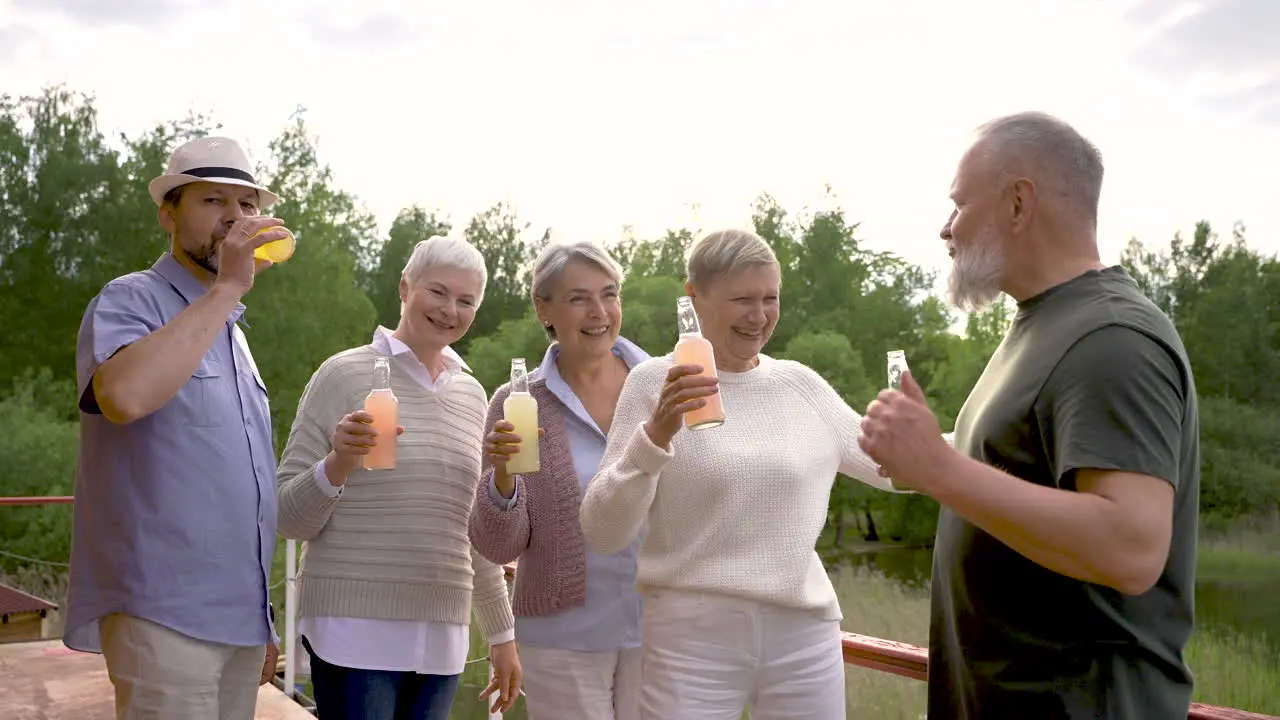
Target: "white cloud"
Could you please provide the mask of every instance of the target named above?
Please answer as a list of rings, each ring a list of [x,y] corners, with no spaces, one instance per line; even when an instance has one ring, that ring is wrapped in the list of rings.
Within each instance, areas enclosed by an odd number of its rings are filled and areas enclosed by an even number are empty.
[[[41,31],[0,61],[0,88],[29,93],[55,81],[96,95],[105,128],[133,132],[193,110],[213,110],[227,132],[245,140],[260,155],[300,104],[340,182],[369,203],[385,227],[400,208],[414,202],[445,209],[458,221],[498,200],[509,200],[537,227],[613,240],[628,223],[647,235],[698,219],[704,226],[745,223],[756,194],[771,191],[790,209],[818,200],[827,182],[872,244],[938,269],[945,260],[936,233],[950,209],[946,197],[954,165],[972,127],[1000,113],[1033,108],[1059,113],[1100,144],[1108,165],[1100,230],[1105,260],[1114,261],[1131,233],[1157,244],[1206,217],[1225,233],[1238,218],[1249,224],[1251,242],[1271,252],[1280,250],[1280,211],[1273,201],[1280,169],[1280,128],[1253,123],[1233,106],[1215,105],[1158,82],[1133,59],[1152,18],[1125,13],[1122,5],[1005,0],[959,3],[856,3],[701,0],[625,3],[620,0],[436,3],[415,9],[380,0],[351,3],[292,0],[261,6],[244,0],[177,10],[109,25],[73,21],[67,14],[39,14],[0,0],[0,28],[26,22]]]
[[[21,11],[48,15],[60,15],[85,25],[151,24],[180,12],[191,3],[186,0],[12,0],[13,9]]]

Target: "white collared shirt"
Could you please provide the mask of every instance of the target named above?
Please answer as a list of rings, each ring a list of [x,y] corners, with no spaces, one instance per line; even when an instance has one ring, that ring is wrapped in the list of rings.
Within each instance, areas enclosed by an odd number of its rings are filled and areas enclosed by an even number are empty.
[[[313,651],[327,662],[347,668],[388,671],[409,671],[423,674],[452,675],[462,673],[470,645],[469,626],[465,624],[322,616],[301,618],[298,632],[307,637]],[[443,369],[435,379],[410,348],[392,335],[392,331],[380,325],[375,332],[372,344],[376,351],[391,358],[394,363],[428,391],[439,392],[454,374],[470,369],[459,355],[447,346],[442,353]],[[340,497],[343,487],[334,487],[325,476],[323,459],[316,467],[315,482],[329,497]],[[489,638],[491,646],[514,640],[514,629]]]

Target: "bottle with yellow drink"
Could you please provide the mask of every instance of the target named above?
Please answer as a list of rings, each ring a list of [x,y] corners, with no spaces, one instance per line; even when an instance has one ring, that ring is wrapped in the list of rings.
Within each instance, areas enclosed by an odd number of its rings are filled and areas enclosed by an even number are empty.
[[[266,243],[255,250],[255,258],[263,260],[268,260],[275,264],[282,263],[290,259],[294,252],[296,244],[295,238],[292,232],[281,226],[273,226],[258,231],[250,239],[254,238],[264,233],[280,230],[286,232],[288,237]]]
[[[513,433],[521,437],[519,451],[508,460],[505,471],[511,475],[537,472],[540,468],[537,401],[529,392],[528,378],[524,358],[513,358],[511,364],[511,372],[510,393],[504,402],[504,419],[514,426]]]

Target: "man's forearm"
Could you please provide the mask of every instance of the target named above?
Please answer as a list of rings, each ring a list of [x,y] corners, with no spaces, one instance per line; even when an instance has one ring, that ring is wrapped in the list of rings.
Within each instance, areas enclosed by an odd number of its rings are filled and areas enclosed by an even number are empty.
[[[128,423],[147,416],[164,406],[190,378],[220,332],[225,329],[227,320],[241,298],[235,292],[215,286],[158,330],[124,348],[103,363],[94,375],[93,388],[99,406],[108,419],[117,423]]]
[[[1110,499],[1090,493],[1067,491],[1027,482],[958,453],[953,453],[953,458],[938,476],[945,479],[930,484],[929,493],[939,502],[1035,563],[1066,576],[1122,590],[1127,583],[1122,559],[1126,557],[1125,548],[1116,545],[1125,541],[1114,531],[1125,522],[1119,515],[1119,507]]]

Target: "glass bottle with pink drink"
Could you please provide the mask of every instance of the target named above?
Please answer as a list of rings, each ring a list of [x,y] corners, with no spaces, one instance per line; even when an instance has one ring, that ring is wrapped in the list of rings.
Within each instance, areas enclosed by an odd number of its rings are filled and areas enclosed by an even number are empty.
[[[371,393],[366,397],[364,411],[373,416],[372,428],[377,432],[376,443],[364,457],[363,467],[367,470],[388,470],[396,468],[396,456],[398,413],[398,401],[391,388],[391,372],[388,357],[377,357],[374,363],[374,376]]]
[[[679,338],[674,350],[674,360],[676,364],[699,364],[703,369],[700,376],[718,377],[712,345],[700,332],[700,324],[691,297],[683,296],[677,299],[677,313]],[[720,392],[704,398],[706,404],[685,414],[685,425],[689,430],[694,430],[717,427],[725,422],[725,414],[722,407]]]

